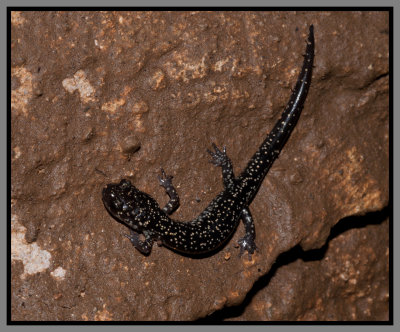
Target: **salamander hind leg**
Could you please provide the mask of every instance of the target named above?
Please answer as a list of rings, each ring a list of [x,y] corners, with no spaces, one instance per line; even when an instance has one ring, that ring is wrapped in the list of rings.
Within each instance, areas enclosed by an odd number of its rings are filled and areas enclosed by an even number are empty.
[[[170,198],[169,202],[166,204],[162,210],[169,215],[173,213],[179,206],[179,196],[175,188],[172,183],[172,176],[167,176],[164,170],[161,167],[161,176],[158,176],[159,184],[163,187]]]
[[[241,217],[243,221],[245,228],[245,236],[238,241],[238,243],[240,247],[240,252],[239,257],[243,254],[245,250],[248,252],[248,258],[250,262],[251,258],[251,257],[254,252],[254,251],[258,249],[255,243],[255,228],[253,220],[251,215],[249,209],[246,208],[242,210]]]
[[[226,187],[230,184],[234,184],[233,183],[234,176],[232,163],[230,159],[227,155],[225,145],[222,150],[222,152],[213,142],[212,144],[214,151],[214,152],[207,149],[207,152],[211,155],[212,159],[210,162],[214,164],[215,166],[223,168],[222,169],[222,173],[224,186]]]

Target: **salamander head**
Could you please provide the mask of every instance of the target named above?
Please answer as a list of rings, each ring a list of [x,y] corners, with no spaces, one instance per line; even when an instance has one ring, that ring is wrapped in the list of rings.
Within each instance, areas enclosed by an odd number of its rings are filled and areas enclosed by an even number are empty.
[[[129,180],[122,179],[119,183],[108,184],[102,191],[102,199],[105,206],[109,213],[118,221],[138,231],[148,228],[154,217],[155,213],[162,212],[157,202],[152,197],[133,186]]]

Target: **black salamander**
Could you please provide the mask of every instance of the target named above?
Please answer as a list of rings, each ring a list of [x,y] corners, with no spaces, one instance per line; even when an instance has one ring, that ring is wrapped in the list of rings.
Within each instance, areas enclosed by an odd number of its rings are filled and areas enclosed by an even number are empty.
[[[213,143],[214,151],[206,150],[211,154],[213,164],[222,168],[224,190],[215,197],[204,211],[193,220],[184,222],[176,221],[168,217],[179,207],[179,197],[172,183],[172,176],[167,176],[162,168],[159,182],[171,199],[162,209],[152,197],[133,186],[130,181],[123,179],[119,183],[109,184],[102,190],[102,198],[105,206],[112,217],[130,228],[130,235],[126,235],[130,240],[135,248],[145,255],[149,254],[154,240],[163,245],[175,251],[185,254],[193,255],[210,253],[221,247],[231,236],[242,218],[245,228],[245,236],[239,240],[240,256],[246,250],[250,258],[256,249],[255,238],[255,228],[249,207],[269,169],[279,154],[294,128],[300,116],[311,82],[314,54],[314,40],[313,25],[310,25],[309,32],[304,60],[300,74],[288,103],[280,118],[238,178],[234,176],[231,160],[227,156],[225,147],[221,150]],[[144,234],[141,239],[140,233]]]

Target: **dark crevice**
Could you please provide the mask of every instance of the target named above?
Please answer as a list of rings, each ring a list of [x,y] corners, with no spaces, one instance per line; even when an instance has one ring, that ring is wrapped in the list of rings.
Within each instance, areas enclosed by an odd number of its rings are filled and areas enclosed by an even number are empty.
[[[271,279],[279,268],[287,265],[301,258],[304,262],[311,261],[317,261],[323,259],[329,246],[331,240],[351,229],[363,228],[369,225],[378,225],[385,221],[390,215],[389,207],[386,207],[379,211],[368,213],[362,216],[355,216],[347,217],[341,220],[332,228],[329,236],[324,246],[322,248],[305,251],[298,245],[294,247],[290,250],[279,255],[276,261],[273,265],[268,273],[256,281],[242,303],[238,306],[226,307],[204,318],[198,319],[195,323],[206,324],[219,322],[223,322],[224,319],[237,317],[243,314],[244,310],[248,306],[252,299],[257,293],[268,285]]]
[[[374,81],[377,81],[385,77],[389,76],[389,74],[390,73],[386,72],[384,73],[383,73],[379,75],[376,77],[375,77]]]

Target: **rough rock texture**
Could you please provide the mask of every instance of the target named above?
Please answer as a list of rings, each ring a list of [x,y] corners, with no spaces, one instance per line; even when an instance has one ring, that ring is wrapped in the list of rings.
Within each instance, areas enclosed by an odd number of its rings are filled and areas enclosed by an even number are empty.
[[[12,12],[11,53],[12,248],[11,315],[13,320],[192,320],[210,315],[220,309],[242,303],[257,280],[267,275],[278,256],[297,248],[307,251],[325,246],[332,228],[343,218],[384,209],[389,203],[389,138],[388,13],[379,12]],[[222,188],[220,169],[213,167],[206,152],[212,142],[226,146],[237,173],[242,169],[282,112],[301,66],[309,24],[315,25],[316,53],[313,81],[303,113],[293,134],[267,176],[250,208],[255,219],[258,251],[249,262],[246,257],[239,258],[235,244],[244,231],[242,224],[228,244],[213,256],[201,259],[180,256],[162,247],[154,246],[151,256],[143,257],[123,235],[128,230],[113,220],[102,206],[101,190],[105,184],[125,177],[163,204],[168,200],[155,178],[161,166],[173,177],[181,198],[181,206],[173,217],[184,221],[195,217]],[[266,289],[255,295],[240,319],[293,320],[388,320],[388,227],[387,222],[354,230],[333,239],[325,256],[314,262],[292,261],[278,270]],[[291,308],[268,308],[280,297],[291,300]],[[315,280],[331,291],[324,292],[307,278],[326,270]],[[304,288],[302,298],[289,295],[299,284]],[[375,230],[381,240],[373,242]]]
[[[365,217],[351,217],[344,219],[333,228],[327,243],[322,248],[306,252],[297,247],[279,256],[269,273],[259,279],[240,306],[223,309],[199,321],[208,323],[222,320],[245,321],[286,321],[290,320],[307,321],[361,320],[372,321],[384,321],[389,319],[387,305],[389,298],[389,247],[381,245],[389,242],[388,220],[381,220],[388,212],[384,210],[377,213],[372,213]]]

